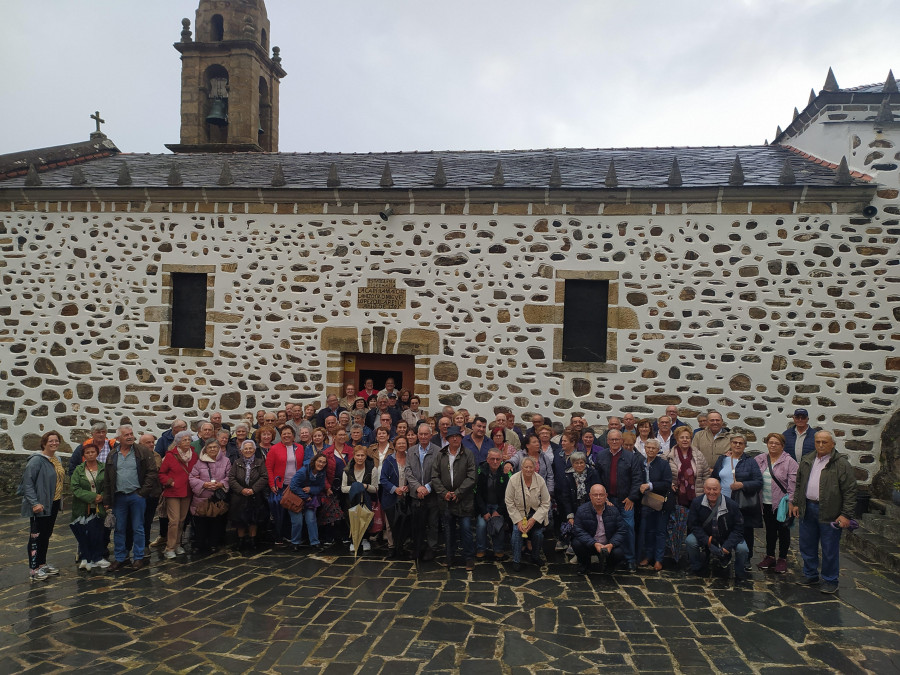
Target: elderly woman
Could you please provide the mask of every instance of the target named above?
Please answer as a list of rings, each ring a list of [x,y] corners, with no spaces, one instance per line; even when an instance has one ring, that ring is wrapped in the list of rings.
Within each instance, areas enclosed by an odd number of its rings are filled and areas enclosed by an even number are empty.
[[[489,424],[489,436],[495,447],[500,451],[501,459],[504,463],[510,460],[518,451],[514,446],[506,440],[506,425],[496,421]]]
[[[380,500],[393,541],[390,557],[395,559],[409,557],[403,545],[409,536],[410,510],[409,488],[407,484],[405,472],[407,457],[407,451],[409,447],[406,437],[398,437],[394,442],[394,451],[386,456],[380,467]]]
[[[551,504],[549,489],[545,481],[536,471],[537,460],[532,456],[527,455],[521,459],[520,473],[510,477],[505,494],[505,502],[509,516],[513,524],[511,541],[513,568],[516,573],[521,570],[523,539],[527,539],[531,561],[538,566],[542,565],[541,552],[543,541],[543,529],[548,523],[548,516]]]
[[[561,486],[557,493],[560,501],[560,513],[564,515],[570,525],[574,526],[574,519],[577,508],[584,503],[590,501],[589,495],[591,486],[600,483],[600,478],[595,469],[588,464],[586,453],[579,451],[573,451],[568,459],[569,465],[560,478]]]
[[[765,438],[767,452],[758,454],[754,458],[761,472],[763,483],[761,495],[763,521],[766,532],[766,555],[758,565],[759,570],[768,570],[773,568],[776,573],[783,574],[787,573],[787,555],[790,544],[790,529],[788,524],[790,520],[782,522],[777,519],[778,508],[783,497],[788,496],[788,504],[793,497],[796,484],[798,465],[797,461],[785,451],[786,438],[781,433],[770,433]],[[778,557],[776,562],[775,554],[776,541],[778,545]]]
[[[668,522],[667,545],[675,562],[680,560],[687,533],[687,518],[690,505],[694,498],[704,494],[704,483],[711,471],[701,451],[692,449],[691,442],[693,435],[689,427],[681,426],[669,435],[676,442],[667,455],[672,477],[672,491],[675,496],[675,505]]]
[[[239,455],[232,463],[228,476],[228,482],[231,498],[229,509],[230,519],[236,528],[238,540],[233,548],[238,551],[256,550],[257,542],[258,525],[268,517],[268,506],[266,500],[266,491],[268,480],[265,460],[257,455],[255,443],[246,438],[240,446]]]
[[[282,429],[281,442],[273,445],[266,456],[265,460],[268,484],[273,497],[269,503],[273,524],[275,544],[282,545],[289,520],[288,512],[280,504],[280,496],[299,468],[303,466],[307,457],[312,455],[311,450],[294,442],[294,428],[286,426]],[[277,500],[274,495],[279,495]]]
[[[303,529],[305,524],[307,531],[308,542],[311,547],[320,547],[317,520],[317,510],[320,505],[322,495],[325,491],[327,459],[324,453],[318,453],[311,458],[310,462],[297,471],[291,481],[290,490],[304,500],[304,509],[298,513],[290,512],[291,526],[291,538],[292,550],[299,551],[302,545]]]
[[[244,422],[240,422],[234,427],[233,437],[229,446],[234,448],[234,452],[230,454],[226,454],[232,462],[240,456],[240,449],[245,441],[250,438],[250,426]],[[264,458],[261,452],[259,456]],[[254,449],[256,445],[254,442]]]
[[[713,469],[711,476],[720,481],[722,495],[729,497],[738,503],[744,520],[744,539],[749,552],[745,571],[749,571],[751,567],[749,562],[753,555],[754,529],[763,526],[759,495],[764,484],[760,469],[755,460],[745,454],[747,442],[742,434],[733,434],[730,439],[730,452],[719,456]]]
[[[102,501],[103,482],[105,475],[105,465],[98,461],[99,451],[97,444],[93,439],[89,439],[82,446],[83,463],[79,464],[73,471],[70,484],[73,496],[72,509],[72,522],[80,521],[85,527],[79,528],[80,534],[76,537],[81,558],[79,568],[89,570],[94,567],[107,568],[111,564],[102,557],[104,552],[103,533],[103,519],[106,514]],[[94,523],[88,522],[96,518]]]
[[[21,516],[30,518],[30,535],[27,549],[30,569],[30,580],[33,582],[46,580],[49,575],[59,575],[59,569],[46,563],[46,555],[57,517],[62,505],[62,497],[65,475],[65,471],[56,453],[61,443],[61,435],[53,430],[42,435],[40,442],[41,452],[31,457],[26,465],[20,488],[22,496]]]
[[[640,558],[640,567],[652,564],[656,571],[662,570],[666,539],[666,521],[669,515],[665,508],[657,510],[644,504],[641,508],[641,521],[638,539],[638,551]],[[646,457],[642,463],[643,481],[640,487],[641,494],[654,493],[663,499],[667,498],[672,488],[672,470],[668,461],[659,456],[660,444],[656,438],[646,439],[645,446]]]
[[[372,458],[368,455],[365,448],[356,447],[353,454],[353,463],[348,465],[342,476],[341,491],[344,495],[349,495],[354,484],[359,483],[362,487],[366,497],[362,501],[369,506],[376,495],[379,481],[379,470]],[[362,551],[371,551],[371,546],[366,532],[362,540]],[[354,545],[350,542],[350,551],[354,553]],[[347,503],[352,507],[354,503]]]
[[[529,455],[535,462],[536,470],[546,484],[552,495],[555,488],[555,480],[553,468],[553,457],[541,450],[540,441],[538,436],[530,436],[526,439],[525,447],[514,455],[511,459],[504,463],[504,471],[508,472],[507,464],[513,470],[520,470],[522,459]],[[560,446],[552,446],[558,449]]]
[[[206,441],[198,459],[191,470],[189,479],[192,495],[190,511],[196,538],[197,553],[205,554],[216,551],[223,537],[227,507],[227,502],[223,505],[224,497],[227,493],[230,463],[216,439],[212,438]]]
[[[192,493],[189,481],[190,473],[196,463],[198,458],[192,447],[191,432],[185,430],[176,434],[173,445],[167,452],[159,469],[158,478],[163,488],[162,496],[166,499],[166,509],[169,523],[164,557],[170,559],[186,553],[181,544],[185,521],[188,515],[192,497]]]

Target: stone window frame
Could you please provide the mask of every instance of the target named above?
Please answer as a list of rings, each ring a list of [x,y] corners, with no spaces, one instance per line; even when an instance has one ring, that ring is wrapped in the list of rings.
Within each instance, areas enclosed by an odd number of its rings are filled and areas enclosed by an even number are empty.
[[[215,345],[215,322],[231,321],[231,316],[220,316],[212,311],[215,298],[214,290],[215,286],[216,265],[168,264],[163,264],[160,288],[160,306],[145,308],[145,321],[159,323],[159,353],[163,355],[202,357],[209,357],[214,355],[212,351]],[[207,274],[207,291],[206,300],[207,318],[204,349],[177,348],[171,347],[172,317],[172,296],[173,292],[172,273]]]
[[[525,304],[523,308],[523,315],[526,323],[546,325],[553,329],[553,370],[557,372],[576,373],[617,373],[618,344],[618,329],[636,326],[636,315],[633,309],[618,306],[620,272],[613,270],[555,270],[555,291],[554,304],[550,305]],[[609,281],[607,308],[607,360],[603,362],[587,362],[563,361],[563,323],[565,296],[565,283],[566,279]]]

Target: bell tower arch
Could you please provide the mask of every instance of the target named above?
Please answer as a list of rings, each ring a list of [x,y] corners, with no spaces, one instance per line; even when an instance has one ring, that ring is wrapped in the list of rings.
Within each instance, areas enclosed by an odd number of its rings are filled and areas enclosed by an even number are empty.
[[[274,46],[269,54],[270,27],[264,0],[200,0],[192,33],[190,19],[183,18],[181,40],[173,45],[181,53],[182,69],[181,96],[181,143],[165,145],[174,152],[278,152],[279,89],[280,79],[287,75],[281,66],[280,49]]]

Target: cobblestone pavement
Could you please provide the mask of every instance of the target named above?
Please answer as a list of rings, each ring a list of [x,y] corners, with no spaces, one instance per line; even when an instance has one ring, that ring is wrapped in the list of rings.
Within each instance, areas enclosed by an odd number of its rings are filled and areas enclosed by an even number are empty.
[[[28,525],[13,502],[0,503],[0,673],[50,673],[85,668],[92,674],[126,672],[232,672],[417,673],[442,671],[484,674],[537,672],[821,673],[900,673],[900,580],[845,554],[840,591],[836,597],[796,585],[794,571],[781,578],[755,571],[753,584],[736,590],[723,579],[696,580],[670,571],[579,578],[565,562],[550,563],[541,575],[528,566],[519,574],[500,564],[480,563],[472,574],[459,567],[448,571],[433,563],[390,562],[372,554],[355,560],[341,547],[319,554],[265,551],[245,558],[229,551],[204,558],[162,562],[154,550],[149,568],[118,574],[76,571],[73,540],[64,516],[57,524],[48,560],[61,568],[60,576],[32,586],[27,579],[24,549]]]

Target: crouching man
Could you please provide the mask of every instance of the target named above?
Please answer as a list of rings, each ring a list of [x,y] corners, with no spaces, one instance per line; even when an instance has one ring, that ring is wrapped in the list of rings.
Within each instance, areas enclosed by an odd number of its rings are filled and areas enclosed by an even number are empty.
[[[704,484],[704,495],[694,499],[688,512],[686,546],[689,557],[691,572],[698,575],[702,574],[711,560],[725,566],[734,558],[735,582],[744,581],[749,574],[744,570],[750,553],[743,537],[744,521],[740,510],[736,502],[722,495],[720,483],[716,478],[708,478]]]
[[[625,557],[624,545],[626,534],[625,525],[618,510],[607,502],[607,493],[603,484],[595,484],[590,489],[589,502],[581,505],[575,513],[572,546],[578,560],[578,574],[588,574],[591,569],[591,557],[597,555],[600,561],[600,571],[612,573]]]

